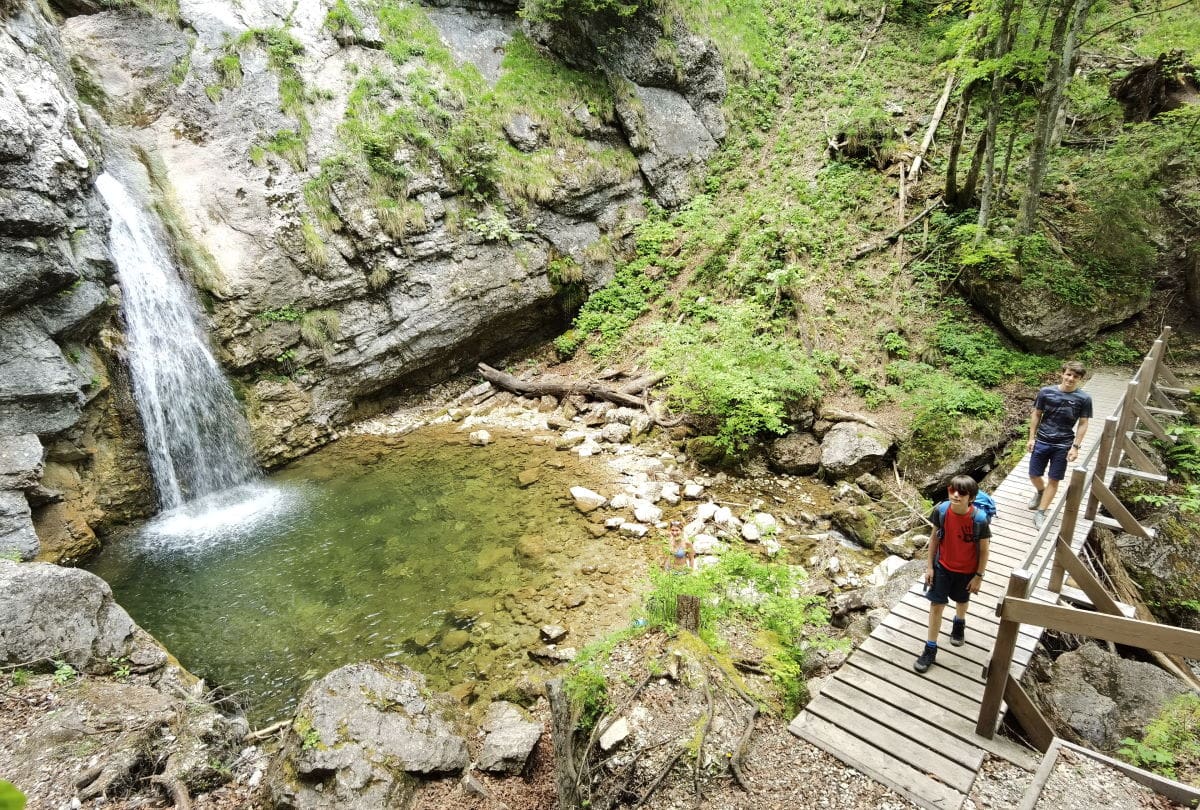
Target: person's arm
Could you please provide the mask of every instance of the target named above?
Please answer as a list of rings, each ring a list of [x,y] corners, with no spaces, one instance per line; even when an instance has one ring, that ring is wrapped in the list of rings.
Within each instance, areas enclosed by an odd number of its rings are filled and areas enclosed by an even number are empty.
[[[981,589],[983,582],[983,575],[986,570],[990,549],[990,540],[986,538],[981,538],[979,542],[979,551],[976,571],[977,575],[973,577],[968,586],[968,589],[971,594],[977,594]]]
[[[689,569],[696,569],[696,557],[693,545],[691,541],[687,541],[686,547],[687,553],[687,564]]]
[[[1034,408],[1031,415],[1028,441],[1027,446],[1027,452],[1032,452],[1034,448],[1035,440],[1038,426],[1044,412],[1038,408]]]
[[[1068,461],[1074,461],[1077,457],[1089,426],[1089,419],[1085,418],[1080,418],[1077,423],[1074,442],[1068,453]]]
[[[940,545],[940,531],[935,527],[931,533],[929,541],[929,550],[927,568],[924,581],[926,589],[932,586],[934,567]]]

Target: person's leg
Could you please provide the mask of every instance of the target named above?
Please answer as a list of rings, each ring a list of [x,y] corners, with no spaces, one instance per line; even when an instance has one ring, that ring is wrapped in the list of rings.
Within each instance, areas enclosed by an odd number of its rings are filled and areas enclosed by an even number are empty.
[[[927,636],[927,642],[936,643],[939,634],[944,611],[946,603],[931,603],[929,612]]]
[[[1046,480],[1045,484],[1038,507],[1038,511],[1047,511],[1057,492],[1059,485],[1059,480],[1051,478]]]
[[[1029,479],[1035,491],[1034,497],[1030,500],[1028,508],[1033,509],[1041,509],[1045,490],[1047,485],[1044,475],[1049,459],[1048,449],[1042,442],[1036,442],[1029,461]]]

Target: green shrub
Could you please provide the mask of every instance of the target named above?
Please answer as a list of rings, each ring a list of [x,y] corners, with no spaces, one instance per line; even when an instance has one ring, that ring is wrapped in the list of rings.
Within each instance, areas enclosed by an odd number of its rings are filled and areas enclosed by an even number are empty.
[[[730,452],[740,452],[765,433],[780,434],[787,433],[789,408],[820,393],[819,377],[793,341],[778,333],[761,307],[744,303],[711,308],[704,319],[693,319],[662,329],[659,346],[651,355],[651,365],[667,373],[670,400],[681,410],[715,420],[719,427],[716,433],[718,443]]]
[[[0,779],[0,810],[24,810],[27,800],[24,794],[11,783],[4,779]]]
[[[1122,739],[1119,755],[1128,762],[1174,779],[1193,782],[1200,771],[1200,697],[1190,693],[1179,696],[1166,704],[1155,719],[1148,724],[1140,741],[1130,738]]]
[[[620,0],[529,0],[521,11],[522,16],[535,21],[539,20],[556,21],[578,17],[601,16],[609,16],[617,19],[633,15],[638,10],[638,3],[624,2]]]
[[[313,310],[303,314],[299,320],[299,330],[301,339],[308,345],[321,350],[328,350],[339,335],[340,329],[340,317],[337,312],[330,310]]]
[[[1005,346],[996,332],[952,315],[946,315],[933,330],[933,346],[948,367],[954,374],[982,385],[992,387],[1013,378],[1017,378],[1032,386],[1060,365],[1058,360],[1050,356],[1028,354]]]

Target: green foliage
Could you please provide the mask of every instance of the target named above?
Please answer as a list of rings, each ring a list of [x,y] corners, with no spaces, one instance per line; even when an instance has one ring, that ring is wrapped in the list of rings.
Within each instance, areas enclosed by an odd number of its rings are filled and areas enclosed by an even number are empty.
[[[0,779],[0,810],[24,810],[27,800],[24,794],[11,783],[4,779]]]
[[[579,727],[589,731],[611,707],[609,698],[607,681],[603,674],[600,662],[596,660],[590,660],[576,666],[564,682],[565,692],[579,712]]]
[[[805,652],[811,644],[827,642],[820,629],[827,626],[830,615],[821,597],[799,595],[801,583],[808,577],[802,568],[779,563],[763,562],[744,550],[734,549],[723,554],[718,563],[689,574],[667,571],[651,571],[651,590],[645,598],[648,625],[673,633],[676,629],[676,598],[680,595],[698,596],[700,603],[700,637],[711,646],[716,644],[716,628],[721,621],[735,617],[748,621],[761,632],[760,639],[767,647],[766,661],[772,677],[784,696],[785,710],[791,713],[807,700],[807,692],[803,672]]]
[[[10,680],[13,687],[21,687],[27,685],[30,679],[32,674],[29,670],[21,668],[15,668],[10,674]]]
[[[304,138],[300,132],[292,130],[280,130],[273,135],[263,146],[266,150],[278,155],[286,161],[295,169],[299,171],[307,167],[307,147]]]
[[[113,669],[112,675],[116,680],[124,682],[128,680],[132,674],[132,666],[128,658],[124,656],[111,656],[107,659],[109,664]]]
[[[1121,337],[1110,337],[1103,340],[1098,340],[1085,347],[1079,354],[1080,360],[1091,367],[1099,365],[1132,365],[1138,363],[1142,356],[1141,352],[1125,343]]]
[[[305,253],[314,268],[323,268],[327,266],[329,261],[328,249],[321,234],[307,217],[303,217],[301,221],[301,229]]]
[[[496,147],[479,127],[469,122],[454,127],[450,132],[446,141],[439,150],[439,156],[451,175],[456,178],[465,196],[478,203],[483,203],[495,194],[499,177],[498,154]]]
[[[898,388],[895,397],[912,416],[909,437],[900,450],[898,460],[905,469],[930,469],[952,455],[960,438],[978,431],[986,424],[998,422],[1004,417],[1004,403],[1002,397],[985,391],[973,382],[957,378],[921,362],[898,360],[887,365],[888,380]]]
[[[717,443],[731,452],[740,452],[765,433],[782,434],[788,432],[788,409],[806,399],[814,398],[821,389],[818,375],[796,345],[782,336],[763,308],[749,303],[709,307],[702,315],[663,329],[659,346],[651,355],[651,364],[667,374],[669,398],[682,410],[717,421]]]
[[[345,30],[349,30],[356,35],[361,35],[363,28],[363,24],[353,12],[345,0],[337,0],[327,14],[322,27],[336,35]]]
[[[557,21],[582,17],[609,17],[615,20],[633,15],[638,10],[638,3],[618,0],[529,0],[521,11],[522,16],[534,21]]]
[[[982,385],[992,387],[1013,378],[1017,378],[1028,384],[1033,385],[1060,365],[1056,358],[1040,355],[1032,355],[1007,347],[996,332],[952,315],[945,315],[933,330],[932,344],[948,367],[954,374]]]
[[[53,680],[55,684],[62,686],[74,681],[79,675],[77,671],[73,666],[62,660],[57,660],[53,662],[55,669],[53,673]]]
[[[302,139],[307,137],[309,127],[304,108],[306,97],[303,81],[299,72],[299,63],[303,53],[303,46],[284,27],[273,27],[246,30],[224,50],[227,57],[251,46],[257,46],[266,50],[269,66],[279,79],[280,106],[282,111],[295,117],[299,123],[299,134]]]
[[[299,330],[301,339],[310,346],[325,351],[329,349],[340,333],[340,317],[337,312],[330,310],[312,310],[304,313],[299,319]]]
[[[498,212],[490,212],[487,216],[481,218],[472,216],[467,218],[464,223],[465,227],[488,242],[497,242],[502,240],[512,244],[521,239],[523,234],[513,229],[507,217]]]
[[[257,318],[267,323],[281,322],[292,323],[299,322],[304,316],[307,311],[290,304],[281,308],[268,310],[258,313]]]
[[[1200,770],[1200,697],[1190,693],[1174,698],[1164,706],[1157,717],[1148,724],[1140,741],[1132,738],[1122,739],[1119,755],[1128,762],[1168,777],[1189,780],[1193,779]]]

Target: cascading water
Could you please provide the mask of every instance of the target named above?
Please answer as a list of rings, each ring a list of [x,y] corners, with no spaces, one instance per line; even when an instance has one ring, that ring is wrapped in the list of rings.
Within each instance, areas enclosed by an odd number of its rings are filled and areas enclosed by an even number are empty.
[[[128,357],[136,403],[142,420],[153,478],[162,508],[167,511],[202,501],[211,509],[215,495],[258,479],[260,474],[248,451],[249,430],[230,387],[212,353],[200,324],[198,307],[187,285],[179,276],[147,213],[114,177],[102,173],[96,183],[112,218],[110,242],[122,291],[122,307],[127,329]],[[233,500],[245,500],[245,492]]]

